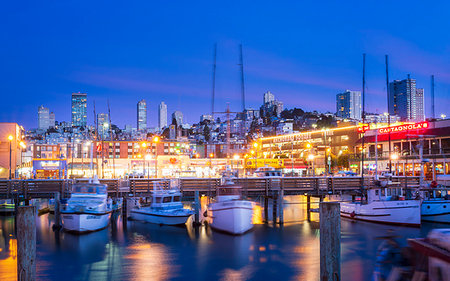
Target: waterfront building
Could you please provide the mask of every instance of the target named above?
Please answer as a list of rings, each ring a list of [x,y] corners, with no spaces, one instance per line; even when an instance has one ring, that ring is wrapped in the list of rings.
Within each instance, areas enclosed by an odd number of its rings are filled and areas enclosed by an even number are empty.
[[[72,111],[72,126],[75,127],[86,127],[87,123],[87,94],[85,93],[72,93],[72,103],[71,107]]]
[[[173,112],[172,116],[172,120],[175,120],[176,121],[176,125],[179,126],[183,125],[183,113],[180,111],[176,111],[174,112]]]
[[[355,91],[347,90],[344,92],[336,95],[336,116],[346,119],[361,120],[362,115],[361,112],[361,91]]]
[[[11,175],[14,179],[16,176],[16,171],[18,166],[22,164],[22,156],[26,144],[23,139],[24,129],[16,123],[7,123],[1,122],[0,125],[0,179],[9,179],[9,167],[11,163]],[[11,155],[11,162],[10,161],[10,153]]]
[[[140,130],[146,130],[147,128],[147,104],[145,100],[142,100],[137,103],[137,129]]]
[[[51,124],[50,117],[50,110],[42,105],[38,107],[38,129],[41,130],[45,130],[49,129]]]
[[[163,130],[163,128],[167,127],[167,105],[163,102],[161,102],[158,109],[158,126],[160,130]]]
[[[254,168],[262,166],[268,163],[277,168],[284,168],[286,172],[293,172],[298,175],[318,175],[330,170],[332,167],[339,166],[340,159],[349,153],[353,153],[355,145],[359,138],[358,126],[351,122],[341,122],[337,128],[310,131],[271,137],[264,137],[259,139],[250,148],[248,152],[249,160],[254,159],[253,165],[248,164]],[[267,161],[272,158],[273,162]]]
[[[424,109],[424,89],[416,89],[416,80],[411,78],[408,74],[408,78],[403,80],[395,80],[389,84],[389,113],[394,115],[398,115],[404,121],[409,121],[414,122],[421,121],[425,120]]]
[[[428,180],[436,179],[436,175],[443,174],[450,174],[450,119],[446,119],[429,122],[425,121],[413,123],[405,123],[398,125],[375,127],[365,132],[364,143],[364,153],[365,157],[364,168],[365,173],[374,174],[376,169],[380,173],[389,170],[389,160],[391,160],[391,169],[395,175],[420,176],[421,170],[423,164],[424,174]],[[362,139],[360,139],[354,147],[354,155],[350,159],[350,165],[360,170],[362,151]],[[389,137],[391,140],[391,153],[389,156]],[[423,156],[423,163],[420,157],[421,153]]]
[[[97,130],[98,134],[101,139],[106,139],[109,137],[109,133],[110,127],[109,118],[108,114],[104,113],[98,113],[97,116]]]

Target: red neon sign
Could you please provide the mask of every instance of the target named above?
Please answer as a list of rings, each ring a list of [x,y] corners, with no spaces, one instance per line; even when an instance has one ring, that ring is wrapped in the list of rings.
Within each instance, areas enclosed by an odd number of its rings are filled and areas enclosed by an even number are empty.
[[[428,122],[417,122],[419,123],[409,124],[405,124],[391,127],[381,128],[378,131],[379,134],[384,134],[392,132],[400,132],[412,130],[425,129],[429,127],[429,126]]]

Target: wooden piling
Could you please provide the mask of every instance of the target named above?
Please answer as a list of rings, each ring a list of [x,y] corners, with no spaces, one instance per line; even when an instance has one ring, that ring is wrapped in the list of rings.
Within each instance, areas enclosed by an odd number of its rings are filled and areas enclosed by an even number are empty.
[[[309,195],[307,195],[307,220],[310,221],[311,221],[311,196]]]
[[[17,214],[16,213],[17,219],[17,276],[19,281],[24,280],[36,280],[36,224],[35,220],[36,206],[19,206]]]
[[[127,199],[128,199],[126,193],[124,193],[122,203],[122,216],[123,226],[126,227],[127,220],[128,216],[127,211],[127,202],[128,204]]]
[[[340,235],[341,226],[340,219],[340,204],[337,202],[321,202],[319,207],[320,211],[320,281],[341,281],[340,264],[340,244],[341,240]]]
[[[269,219],[268,217],[269,211],[268,209],[269,205],[269,200],[268,196],[264,196],[264,222],[267,223],[268,223]]]
[[[193,224],[194,226],[198,226],[201,225],[200,220],[200,213],[201,209],[200,202],[200,198],[199,191],[197,190],[195,190],[194,195],[195,199],[194,206],[194,212],[195,212],[194,216],[194,220]]]
[[[283,206],[284,198],[284,191],[282,188],[279,192],[279,224],[282,225],[284,224],[284,204]]]
[[[59,192],[55,192],[55,212],[54,210],[55,218],[55,226],[56,228],[60,228],[61,226],[60,208],[60,194]]]
[[[273,201],[272,199],[273,205],[272,207],[273,211],[273,224],[276,224],[277,222],[277,217],[278,201],[278,195],[276,191],[274,192],[273,193]]]

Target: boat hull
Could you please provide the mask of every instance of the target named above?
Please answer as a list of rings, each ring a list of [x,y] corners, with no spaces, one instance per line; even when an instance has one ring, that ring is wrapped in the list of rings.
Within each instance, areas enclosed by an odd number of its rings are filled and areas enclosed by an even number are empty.
[[[445,223],[450,224],[450,200],[425,200],[422,202],[421,211],[422,221]]]
[[[341,203],[341,216],[352,219],[386,224],[401,225],[419,227],[421,222],[420,201],[416,200],[394,200],[392,201],[374,201],[367,204],[351,203]]]
[[[130,218],[134,220],[142,221],[155,224],[166,225],[182,225],[186,223],[190,216],[192,216],[192,212],[178,212],[178,214],[162,213],[158,213],[150,211],[139,209],[132,209],[130,212]]]
[[[84,232],[90,232],[99,230],[107,227],[109,223],[111,215],[111,212],[107,212],[105,213],[96,214],[90,213],[61,213],[62,225],[64,229],[68,231],[81,233]]]
[[[231,200],[233,201],[228,201],[212,203],[208,206],[207,213],[207,222],[213,229],[224,232],[236,235],[242,234],[252,229],[253,227],[252,217],[253,215],[253,202],[242,200]]]

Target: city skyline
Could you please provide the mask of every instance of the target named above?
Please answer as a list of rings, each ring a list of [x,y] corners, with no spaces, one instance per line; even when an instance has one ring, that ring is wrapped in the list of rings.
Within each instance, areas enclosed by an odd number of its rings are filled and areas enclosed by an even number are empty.
[[[2,93],[7,93],[5,101],[0,107],[0,120],[7,122],[18,122],[28,128],[36,127],[35,110],[40,104],[53,109],[58,121],[70,121],[68,96],[73,92],[88,93],[88,124],[93,124],[93,103],[95,99],[97,112],[106,112],[107,99],[111,101],[111,121],[122,127],[126,124],[135,124],[135,109],[137,100],[144,99],[149,103],[148,127],[158,127],[157,106],[162,100],[167,104],[169,112],[182,111],[187,123],[198,122],[200,115],[210,113],[213,45],[217,43],[216,111],[224,111],[228,101],[233,112],[241,109],[238,44],[243,43],[246,104],[248,108],[259,108],[261,94],[269,90],[288,108],[298,107],[310,111],[314,110],[335,112],[335,94],[348,89],[361,91],[362,53],[367,53],[367,65],[366,112],[387,112],[387,101],[384,62],[384,55],[388,53],[390,60],[390,80],[402,79],[409,73],[416,79],[418,88],[424,88],[426,117],[430,116],[430,75],[435,74],[436,91],[436,115],[448,114],[450,90],[450,72],[445,64],[450,58],[446,51],[450,45],[450,40],[442,36],[449,26],[444,13],[449,4],[445,2],[431,6],[412,0],[406,9],[399,3],[390,4],[391,9],[382,9],[383,5],[352,5],[348,3],[331,4],[320,8],[315,4],[289,4],[289,9],[261,6],[260,15],[287,15],[276,22],[252,21],[257,17],[246,14],[251,7],[244,3],[239,10],[235,5],[209,7],[217,11],[213,18],[195,5],[180,3],[180,10],[173,16],[165,5],[130,7],[123,11],[113,4],[102,14],[85,13],[85,5],[66,3],[57,8],[45,4],[27,9],[11,4],[1,21],[8,26],[8,41],[2,42],[6,49],[2,70]],[[423,15],[420,21],[404,22],[393,14],[399,7],[406,12]],[[27,29],[19,22],[23,16],[36,23],[36,29]],[[116,31],[114,35],[101,32],[102,22],[108,22]],[[76,24],[67,20],[75,15],[83,14],[83,21]],[[175,18],[179,18],[183,25],[175,27],[169,24]],[[45,47],[33,42],[38,37],[46,41]],[[162,22],[157,30],[151,28],[153,21]],[[343,19],[338,15],[345,11],[352,20]],[[119,13],[124,20],[119,22],[112,21]],[[376,16],[383,12],[390,23]],[[289,16],[302,10],[302,18]],[[14,97],[23,97],[21,103],[14,103]],[[101,4],[90,3],[90,10]],[[137,38],[145,29],[147,36]],[[180,49],[180,39],[187,43]],[[151,16],[141,17],[144,10]],[[58,25],[53,24],[54,20],[60,20]],[[258,31],[266,29],[267,35]],[[140,24],[132,18],[140,18]],[[205,22],[212,23],[205,28]]]

